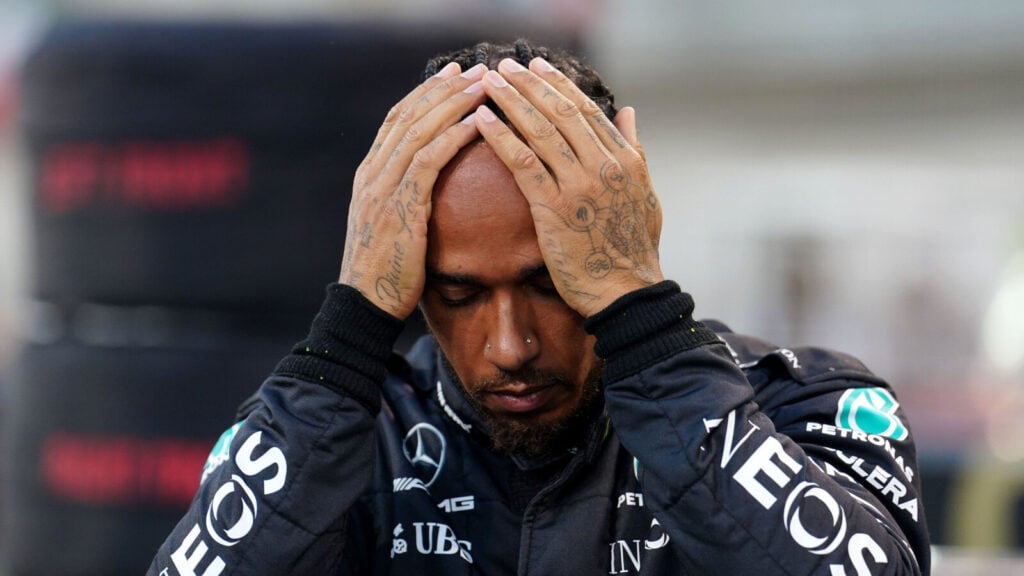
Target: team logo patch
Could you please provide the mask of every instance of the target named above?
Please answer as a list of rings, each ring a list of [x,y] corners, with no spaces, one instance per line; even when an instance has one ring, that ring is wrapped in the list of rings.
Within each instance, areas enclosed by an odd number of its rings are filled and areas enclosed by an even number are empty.
[[[204,483],[210,474],[222,464],[230,459],[230,450],[232,441],[243,423],[239,422],[227,430],[221,435],[212,449],[203,468],[200,483]]]
[[[423,482],[424,486],[429,488],[438,477],[443,467],[446,451],[446,439],[436,427],[427,423],[419,423],[409,430],[403,442],[403,452],[406,458],[413,467],[419,479]]]
[[[896,414],[899,404],[888,390],[877,388],[859,388],[847,390],[839,400],[836,421],[838,427],[885,437],[900,441],[905,440],[910,433]]]

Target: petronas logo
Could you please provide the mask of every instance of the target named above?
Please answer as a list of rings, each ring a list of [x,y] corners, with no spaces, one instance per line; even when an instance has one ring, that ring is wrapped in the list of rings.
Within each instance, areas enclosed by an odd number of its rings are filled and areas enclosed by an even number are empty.
[[[899,404],[889,390],[882,388],[859,388],[847,390],[839,400],[836,421],[838,427],[884,437],[899,441],[905,440],[909,434],[908,430],[897,415]]]

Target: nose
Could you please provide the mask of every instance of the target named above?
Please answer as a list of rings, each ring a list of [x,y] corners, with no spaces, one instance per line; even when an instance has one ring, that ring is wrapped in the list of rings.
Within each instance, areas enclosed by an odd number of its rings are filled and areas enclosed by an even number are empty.
[[[490,303],[492,309],[489,315],[489,324],[485,346],[484,356],[491,364],[504,371],[514,371],[527,365],[539,355],[540,345],[534,329],[534,321],[532,309],[513,294],[495,293]]]

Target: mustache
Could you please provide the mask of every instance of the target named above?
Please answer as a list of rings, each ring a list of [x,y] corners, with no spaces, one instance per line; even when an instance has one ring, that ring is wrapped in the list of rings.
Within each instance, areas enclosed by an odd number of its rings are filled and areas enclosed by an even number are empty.
[[[532,368],[526,368],[515,371],[503,371],[490,378],[477,381],[473,389],[478,392],[485,393],[508,388],[513,385],[524,385],[528,387],[550,386],[550,385],[566,387],[571,385],[571,378],[562,372]]]

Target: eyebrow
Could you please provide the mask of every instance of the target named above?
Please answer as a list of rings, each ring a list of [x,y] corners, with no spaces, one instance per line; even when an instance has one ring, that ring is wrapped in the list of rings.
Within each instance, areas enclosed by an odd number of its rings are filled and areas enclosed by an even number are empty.
[[[484,286],[485,282],[477,276],[469,274],[449,274],[427,266],[426,273],[428,280],[439,283],[455,285],[480,286]],[[534,266],[522,269],[517,276],[517,280],[521,282],[549,276],[548,268],[544,263]]]

